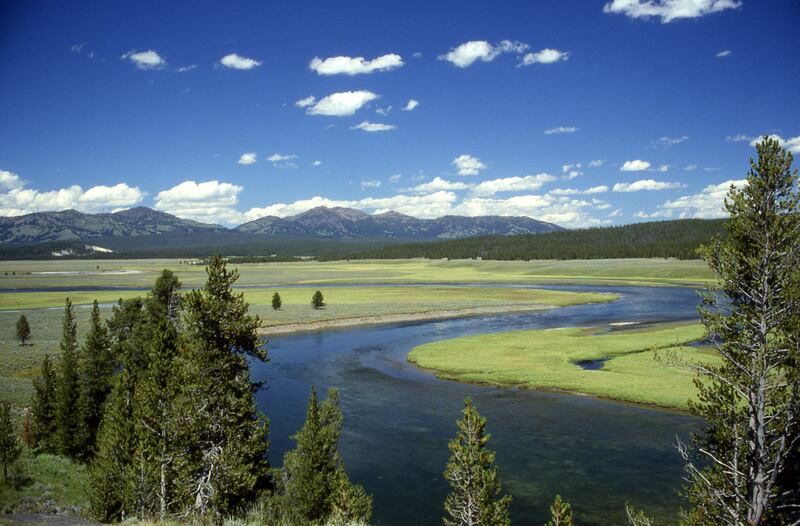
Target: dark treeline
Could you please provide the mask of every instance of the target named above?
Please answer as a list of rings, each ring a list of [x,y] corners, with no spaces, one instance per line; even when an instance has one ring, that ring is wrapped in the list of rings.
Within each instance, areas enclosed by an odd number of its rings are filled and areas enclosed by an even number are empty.
[[[714,235],[723,232],[723,220],[687,219],[633,224],[620,226],[509,236],[496,235],[428,243],[417,243],[378,247],[348,256],[351,259],[394,259],[417,258],[439,259],[443,258],[458,259],[482,258],[491,260],[572,259],[657,258],[700,259],[696,249],[702,244],[708,243]],[[319,259],[334,259],[324,254]]]

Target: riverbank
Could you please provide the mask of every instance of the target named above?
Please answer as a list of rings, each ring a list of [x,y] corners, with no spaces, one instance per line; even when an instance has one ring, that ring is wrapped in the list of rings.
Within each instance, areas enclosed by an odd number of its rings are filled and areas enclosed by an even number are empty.
[[[413,349],[407,357],[410,362],[434,372],[440,378],[464,382],[533,389],[565,391],[638,404],[685,410],[689,400],[696,400],[697,393],[691,372],[675,366],[677,362],[692,363],[714,363],[719,360],[712,349],[687,345],[703,337],[704,331],[701,324],[640,326],[633,325],[593,328],[571,328],[508,332],[465,337],[424,344]]]
[[[340,318],[302,323],[292,323],[262,326],[258,332],[264,335],[285,334],[360,326],[446,319],[475,316],[546,310],[559,307],[557,305],[535,304],[528,305],[510,305],[436,310],[397,314],[390,314],[371,316],[361,316],[349,318]]]

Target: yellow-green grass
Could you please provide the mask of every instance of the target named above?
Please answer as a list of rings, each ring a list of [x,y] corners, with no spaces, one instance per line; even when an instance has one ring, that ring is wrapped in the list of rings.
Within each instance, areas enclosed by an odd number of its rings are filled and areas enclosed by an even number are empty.
[[[684,345],[703,337],[703,325],[694,323],[612,331],[577,328],[510,332],[457,338],[422,345],[409,352],[408,359],[419,366],[436,371],[440,377],[460,381],[536,389],[561,390],[629,402],[681,409],[687,409],[687,401],[697,396],[692,373],[683,368],[675,367],[675,363],[717,363],[719,359],[711,349]],[[585,370],[576,361],[607,359],[600,370]]]
[[[610,294],[582,293],[549,290],[442,286],[376,287],[320,287],[327,305],[324,309],[316,310],[311,308],[310,299],[317,287],[307,288],[242,289],[247,301],[251,303],[250,311],[260,316],[265,327],[387,315],[427,313],[432,311],[472,309],[478,307],[521,307],[562,306],[615,300],[617,296]],[[140,296],[145,292],[118,291],[76,292],[50,291],[0,294],[0,400],[9,400],[19,407],[27,405],[30,399],[32,378],[38,375],[42,359],[45,355],[57,352],[61,331],[61,320],[65,295],[74,302],[80,337],[88,330],[89,306],[95,298],[106,306],[102,310],[104,317],[111,315],[109,306],[122,297]],[[15,340],[15,322],[23,312],[28,319],[31,329],[31,339],[28,345],[22,346]],[[283,299],[283,307],[277,311],[271,309],[271,297],[277,290]]]
[[[576,260],[564,261],[547,260],[529,261],[423,260],[401,260],[238,264],[241,275],[240,284],[397,283],[449,283],[476,282],[642,284],[669,285],[699,285],[714,279],[704,262],[654,258],[649,259]],[[205,279],[204,267],[181,260],[139,260],[0,261],[0,288],[32,288],[98,286],[131,286],[150,287],[163,267],[173,270],[188,287],[200,286]]]
[[[88,503],[88,480],[86,466],[75,463],[65,458],[46,454],[34,455],[26,447],[18,463],[9,470],[10,481],[4,482],[0,476],[0,519],[2,513],[15,511],[23,501],[26,509],[18,511],[53,513],[56,508],[66,512],[73,513],[85,509]]]

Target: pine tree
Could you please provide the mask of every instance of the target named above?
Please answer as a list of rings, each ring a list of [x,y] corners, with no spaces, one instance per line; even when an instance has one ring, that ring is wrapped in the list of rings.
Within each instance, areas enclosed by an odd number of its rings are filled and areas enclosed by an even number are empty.
[[[49,355],[44,356],[40,376],[33,380],[33,393],[31,406],[32,436],[33,447],[37,452],[54,454],[57,450],[56,431],[57,378],[56,374],[51,365]]]
[[[81,411],[82,415],[87,447],[93,449],[102,414],[102,407],[111,390],[111,382],[116,364],[111,353],[111,344],[108,332],[102,321],[98,303],[95,299],[91,313],[90,327],[84,344],[81,350],[80,365],[82,385],[81,394]]]
[[[561,499],[560,495],[556,495],[555,499],[550,509],[551,515],[551,519],[546,526],[573,526],[573,518],[570,504],[565,502]]]
[[[71,301],[67,298],[65,304],[62,332],[62,339],[60,344],[61,358],[59,365],[55,417],[57,450],[60,454],[73,458],[80,458],[85,452],[84,433],[80,408],[81,389],[77,355],[78,347],[76,322]]]
[[[193,439],[186,462],[192,481],[188,487],[195,515],[216,520],[253,502],[260,493],[271,488],[267,457],[268,443],[268,422],[257,410],[252,397],[261,385],[252,383],[247,357],[266,361],[266,352],[257,333],[260,322],[257,316],[250,316],[242,293],[235,293],[232,287],[238,278],[237,270],[229,271],[221,256],[215,256],[207,269],[208,279],[203,288],[194,290],[186,295],[184,303],[187,347],[185,396],[192,418],[183,428]]]
[[[20,343],[24,346],[27,340],[30,338],[31,332],[30,326],[27,319],[23,313],[19,318],[16,324],[16,336]]]
[[[337,448],[343,422],[338,394],[335,389],[329,390],[327,399],[319,404],[316,389],[312,387],[307,409],[307,416],[303,427],[292,437],[297,443],[296,447],[285,455],[284,465],[287,481],[285,490],[286,502],[292,511],[311,524],[317,524],[332,521],[338,523],[367,522],[371,515],[371,499],[361,487],[350,483]]]
[[[21,453],[22,449],[20,444],[11,419],[11,407],[9,402],[0,402],[0,462],[3,466],[3,473],[4,481],[8,481],[8,467],[14,464],[18,459]]]
[[[95,454],[89,468],[89,494],[90,512],[93,517],[104,523],[120,521],[135,514],[136,505],[133,463],[136,447],[133,411],[133,377],[125,368],[115,377],[112,390],[104,407],[103,416],[97,437]]]
[[[325,306],[323,294],[318,290],[313,294],[311,304],[314,309],[320,309]]]
[[[135,395],[133,415],[139,453],[134,459],[141,464],[135,471],[143,480],[143,485],[148,496],[147,507],[139,517],[157,516],[162,522],[167,516],[170,506],[174,503],[176,462],[180,454],[177,445],[180,424],[179,413],[174,404],[179,401],[181,382],[177,360],[178,352],[178,334],[174,326],[167,320],[161,320],[153,332],[147,355],[147,368],[140,376]]]
[[[280,309],[282,305],[282,301],[281,297],[278,292],[275,292],[272,297],[272,306],[273,310],[278,310]]]
[[[725,204],[731,218],[726,225],[727,237],[715,239],[711,246],[704,248],[704,257],[719,279],[719,294],[707,294],[702,319],[709,334],[713,336],[722,362],[719,366],[698,366],[699,403],[690,404],[693,411],[705,419],[706,427],[694,439],[698,456],[706,467],[697,467],[686,446],[682,448],[689,476],[688,496],[693,506],[686,522],[693,525],[720,524],[758,526],[772,521],[789,523],[797,520],[800,498],[797,482],[783,479],[791,453],[800,441],[800,265],[800,196],[797,189],[797,171],[791,172],[792,155],[781,148],[778,141],[765,137],[757,144],[758,160],[751,160],[746,186],[738,190],[732,187]]]
[[[458,434],[449,444],[451,454],[444,475],[451,487],[451,492],[446,499],[445,504],[446,515],[444,522],[446,526],[506,526],[510,524],[508,509],[511,500],[510,496],[500,496],[501,486],[494,460],[495,454],[485,447],[491,436],[486,433],[486,420],[482,418],[472,404],[471,400],[467,397],[462,414],[462,419],[457,422]]]

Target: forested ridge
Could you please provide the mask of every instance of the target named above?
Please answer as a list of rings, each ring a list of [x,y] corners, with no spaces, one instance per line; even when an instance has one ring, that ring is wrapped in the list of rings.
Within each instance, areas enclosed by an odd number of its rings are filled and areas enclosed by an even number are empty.
[[[641,223],[618,226],[510,236],[494,235],[430,243],[417,243],[378,247],[351,255],[349,259],[390,259],[421,258],[438,259],[442,258],[461,259],[478,258],[496,260],[650,258],[659,257],[672,257],[680,259],[700,259],[697,248],[701,245],[710,241],[715,234],[722,234],[724,220],[685,219],[677,220]],[[331,259],[328,255],[320,259]]]

